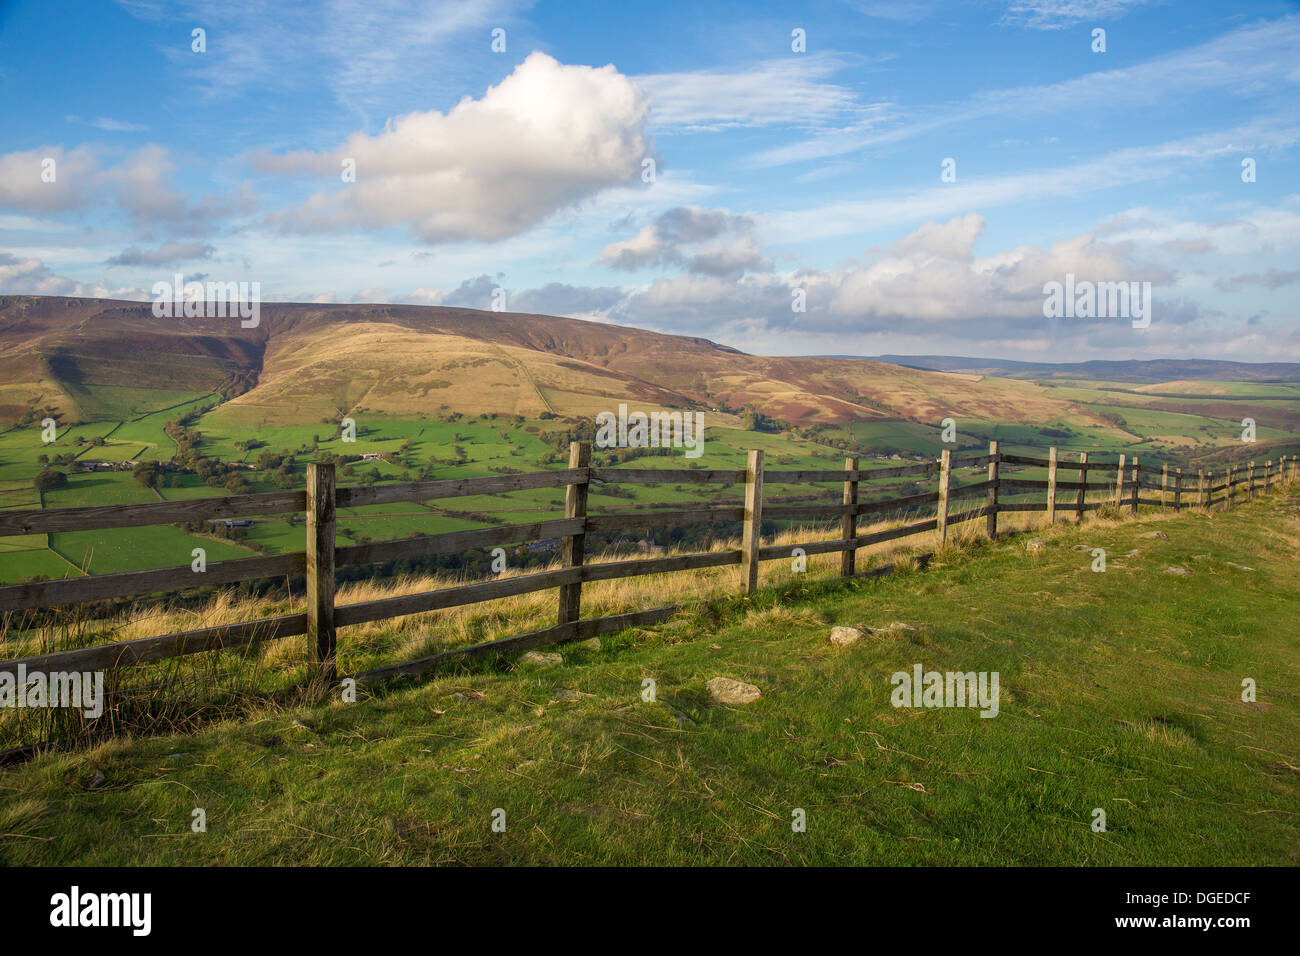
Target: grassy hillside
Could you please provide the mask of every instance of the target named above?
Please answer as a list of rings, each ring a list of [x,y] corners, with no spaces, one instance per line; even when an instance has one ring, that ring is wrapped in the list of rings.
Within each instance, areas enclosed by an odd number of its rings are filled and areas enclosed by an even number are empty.
[[[749,599],[715,598],[659,627],[604,638],[600,647],[566,645],[562,665],[496,661],[366,693],[355,703],[261,705],[248,717],[177,734],[106,743],[89,752],[52,754],[0,771],[0,854],[8,864],[509,863],[694,864],[698,863],[1175,865],[1300,864],[1300,634],[1293,625],[1300,610],[1300,499],[1293,488],[1228,511],[1093,521],[1036,533],[1044,545],[1030,549],[1025,535],[990,542],[973,537],[941,551],[930,568],[871,581],[827,582],[822,561],[800,577],[778,563],[767,566],[767,589]],[[965,709],[899,709],[890,705],[890,675],[919,663],[927,669],[999,672],[1001,711],[991,720]],[[411,619],[397,631],[347,629],[341,645],[428,640],[452,627],[451,640],[505,625],[489,608],[468,617]],[[763,697],[744,706],[712,703],[704,684],[717,675],[752,682]],[[874,632],[850,648],[827,643],[831,624],[884,627],[896,621],[916,629]],[[719,568],[710,580],[643,581],[638,587],[688,594],[728,589]],[[657,703],[640,700],[645,678],[657,681]],[[1243,678],[1257,682],[1258,701],[1241,701]],[[195,807],[206,812],[207,833],[190,831]],[[794,809],[807,812],[807,833],[791,831]],[[591,614],[621,598],[598,591]],[[1106,572],[1091,570],[1098,547],[1108,552]],[[1090,829],[1097,807],[1106,812],[1106,832]],[[497,808],[505,810],[506,832],[490,829]]]

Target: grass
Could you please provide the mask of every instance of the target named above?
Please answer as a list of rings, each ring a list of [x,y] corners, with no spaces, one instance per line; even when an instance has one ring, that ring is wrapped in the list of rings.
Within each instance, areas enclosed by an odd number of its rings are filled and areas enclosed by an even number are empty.
[[[46,755],[0,772],[0,859],[11,864],[900,864],[1209,865],[1300,863],[1300,637],[1293,625],[1300,607],[1300,497],[1272,495],[1221,513],[1148,514],[1134,522],[1107,518],[1035,532],[1046,544],[1030,551],[1024,534],[987,542],[968,524],[925,570],[845,583],[827,579],[831,561],[814,559],[803,576],[777,561],[765,566],[764,591],[734,599],[733,569],[613,583],[583,591],[591,615],[679,590],[698,599],[665,625],[603,638],[599,648],[567,644],[560,666],[504,660],[437,672],[428,681],[362,690],[356,703],[252,699],[243,717]],[[344,669],[365,665],[368,646],[396,643],[403,658],[470,636],[523,630],[550,613],[551,593],[343,631]],[[927,669],[999,672],[1002,706],[993,720],[964,709],[895,709],[889,677],[918,663]],[[754,682],[764,696],[746,707],[713,703],[704,686],[714,675]],[[873,633],[848,649],[827,643],[831,624],[881,627],[897,620],[916,630]],[[288,643],[251,662],[264,669],[294,661]],[[1107,572],[1091,571],[1096,546],[1107,550]],[[1258,702],[1241,701],[1242,679],[1258,685]],[[206,811],[207,833],[190,830],[195,808]],[[647,677],[657,682],[657,702],[640,699]],[[796,808],[807,814],[807,833],[791,831]],[[1106,812],[1106,832],[1089,827],[1098,808]],[[497,808],[505,811],[505,833],[490,827]],[[212,615],[243,613],[229,598]]]

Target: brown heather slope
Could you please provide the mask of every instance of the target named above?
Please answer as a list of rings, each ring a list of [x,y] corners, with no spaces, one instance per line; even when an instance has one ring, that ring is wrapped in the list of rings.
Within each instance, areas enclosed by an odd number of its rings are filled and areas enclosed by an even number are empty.
[[[265,303],[257,329],[242,329],[238,319],[157,319],[148,303],[35,296],[0,296],[0,420],[13,421],[34,405],[55,407],[71,417],[85,417],[85,390],[91,386],[241,391],[229,404],[257,408],[268,420],[313,421],[357,408],[397,415],[446,410],[468,413],[499,412],[535,417],[548,410],[562,416],[588,416],[624,400],[634,407],[754,406],[768,415],[800,424],[899,417],[934,422],[949,416],[1032,423],[1063,420],[1083,425],[1102,423],[1072,403],[977,375],[920,371],[863,359],[755,357],[706,340],[560,317],[442,307]]]

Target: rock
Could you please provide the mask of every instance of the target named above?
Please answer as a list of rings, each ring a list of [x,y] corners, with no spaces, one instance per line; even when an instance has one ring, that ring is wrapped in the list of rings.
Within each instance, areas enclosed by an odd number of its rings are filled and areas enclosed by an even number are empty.
[[[586,648],[593,651],[600,651],[602,646],[599,637],[594,637],[580,642],[578,646]]]
[[[1193,560],[1209,560],[1212,556],[1209,554],[1199,554],[1193,556]]]
[[[1031,552],[1040,552],[1046,550],[1047,546],[1046,540],[1041,538],[1032,538],[1026,544],[1027,550]]]
[[[901,622],[893,622],[882,628],[871,629],[874,631],[893,632],[915,632],[919,629],[911,625]]]
[[[1138,557],[1141,553],[1140,549],[1133,549],[1125,553],[1124,557]]]
[[[1252,572],[1256,570],[1252,567],[1246,566],[1232,562],[1224,562],[1229,566],[1240,570]]]
[[[730,704],[746,704],[751,703],[759,699],[761,695],[759,688],[750,684],[723,677],[716,677],[707,682],[707,687],[712,697],[718,702]]]
[[[1167,539],[1168,535],[1162,531],[1157,530],[1140,534],[1138,537],[1142,538],[1161,539]]]
[[[560,701],[575,701],[580,700],[583,695],[575,689],[569,688],[559,688],[552,693],[553,702]]]
[[[858,628],[846,626],[836,626],[831,630],[829,639],[832,644],[838,646],[846,646],[854,644],[863,637],[863,632]]]
[[[1190,576],[1191,574],[1190,570],[1180,567],[1172,566],[1165,569],[1163,573],[1178,576]]]
[[[1084,544],[1080,544],[1073,546],[1071,550],[1077,552],[1089,552],[1093,550],[1091,546]]]
[[[102,788],[106,783],[106,777],[102,771],[96,770],[91,778],[86,785],[86,789],[92,790]]]
[[[521,660],[522,663],[542,665],[557,665],[563,663],[563,657],[560,653],[529,651],[522,655]]]

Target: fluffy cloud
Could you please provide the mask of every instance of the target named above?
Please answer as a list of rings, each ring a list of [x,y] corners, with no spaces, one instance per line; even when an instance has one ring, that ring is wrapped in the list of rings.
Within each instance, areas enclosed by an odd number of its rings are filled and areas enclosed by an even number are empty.
[[[368,227],[406,226],[420,240],[430,244],[464,239],[497,240],[520,233],[554,213],[606,189],[638,180],[643,159],[650,155],[651,145],[643,131],[648,107],[643,92],[611,65],[599,68],[565,65],[542,53],[533,53],[507,77],[477,100],[467,97],[448,112],[415,112],[390,121],[379,135],[354,134],[336,149],[325,153],[295,152],[283,156],[255,155],[255,166],[270,172],[338,177],[345,159],[356,161],[356,181],[314,195],[303,204],[272,217],[286,230],[308,232]]]
[[[630,271],[650,266],[685,264],[690,271],[718,277],[737,277],[746,271],[771,268],[751,234],[755,224],[751,217],[731,213],[724,209],[704,209],[692,206],[679,206],[662,213],[651,225],[644,227],[632,238],[609,244],[600,254],[598,262],[612,268]],[[727,233],[740,238],[730,242],[720,240]],[[710,240],[719,240],[693,250],[686,249]]]
[[[112,287],[102,284],[87,284],[54,274],[42,259],[34,257],[20,258],[10,253],[0,252],[0,293],[35,295],[64,295],[82,297],[127,299],[141,300],[149,298],[142,289],[127,287]]]
[[[52,146],[0,155],[0,209],[24,212],[51,213],[83,211],[102,206],[122,213],[141,231],[190,236],[211,233],[230,217],[252,212],[257,203],[247,183],[228,195],[208,194],[193,202],[170,185],[175,169],[166,148],[151,143],[135,151],[118,164],[105,167],[86,146],[68,150]],[[52,169],[53,181],[47,182],[42,173]]]

